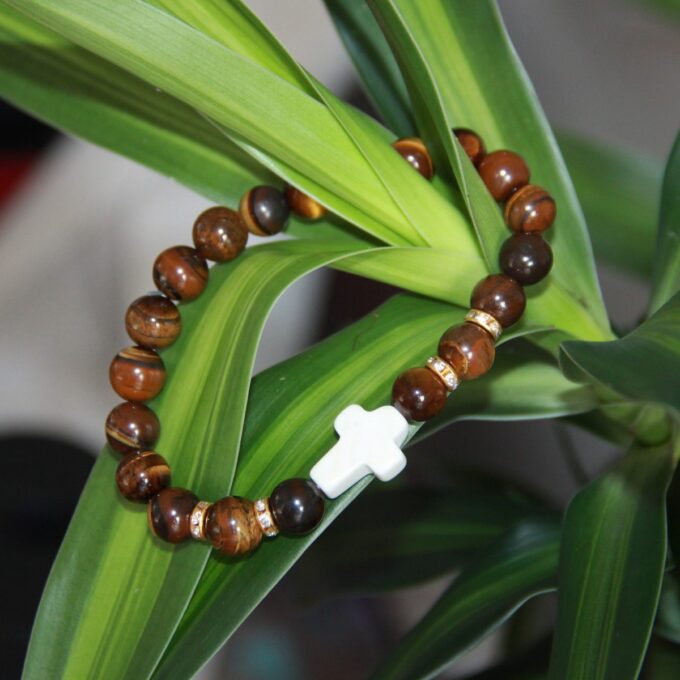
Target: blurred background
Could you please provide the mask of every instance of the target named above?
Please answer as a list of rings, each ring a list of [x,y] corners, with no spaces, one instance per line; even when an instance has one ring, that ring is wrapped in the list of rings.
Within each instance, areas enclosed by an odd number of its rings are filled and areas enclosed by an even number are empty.
[[[156,254],[169,245],[186,242],[195,216],[209,205],[207,201],[171,181],[99,148],[65,137],[3,104],[0,113],[0,442],[4,471],[0,481],[0,520],[7,559],[2,561],[0,639],[1,677],[18,677],[41,588],[94,458],[103,447],[103,421],[117,399],[108,386],[107,369],[112,354],[128,342],[122,322],[128,302],[152,288],[151,265]],[[500,6],[512,39],[554,127],[648,155],[662,165],[676,134],[680,120],[680,15],[664,14],[648,3],[618,0],[502,0]],[[387,595],[320,599],[324,577],[316,572],[313,550],[278,587],[202,673],[202,680],[217,678],[362,678],[436,599],[448,580]],[[563,508],[580,476],[595,474],[614,452],[600,442],[550,422],[517,424],[461,423],[410,450],[410,477],[427,481],[442,468],[467,474],[485,470],[514,481]],[[368,312],[393,292],[386,287],[324,270],[297,283],[283,296],[268,322],[258,356],[257,371],[289,356]],[[314,0],[251,0],[247,2],[302,64],[340,95],[365,108],[361,87],[321,2]],[[617,327],[628,328],[642,315],[647,295],[646,285],[602,268],[600,274],[607,303]],[[507,648],[509,636],[497,633],[445,676],[469,677]],[[547,654],[545,631],[551,615],[550,597],[531,605],[539,614],[516,635],[537,654]],[[323,539],[332,540],[333,527]]]

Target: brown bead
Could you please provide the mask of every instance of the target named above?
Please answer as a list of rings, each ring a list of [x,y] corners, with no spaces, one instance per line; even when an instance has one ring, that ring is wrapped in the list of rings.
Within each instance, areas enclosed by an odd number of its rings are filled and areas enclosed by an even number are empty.
[[[497,201],[505,201],[515,192],[528,183],[530,176],[530,171],[522,157],[512,151],[500,150],[487,154],[478,165],[479,174],[493,197]]]
[[[439,356],[446,361],[453,367],[459,378],[466,380],[471,380],[477,378],[488,371],[492,367],[495,356],[495,347],[493,339],[489,333],[477,325],[469,323],[464,323],[448,329],[442,336],[439,343],[438,352]]]
[[[276,524],[280,531],[287,534],[298,535],[305,534],[316,528],[323,518],[325,502],[321,492],[314,482],[300,478],[293,478],[280,483],[274,490],[269,499],[269,505]]]
[[[323,217],[326,213],[326,208],[311,197],[292,186],[288,185],[285,191],[285,196],[289,206],[295,214],[305,219],[314,221]]]
[[[425,178],[429,180],[434,176],[434,166],[430,155],[424,143],[420,138],[413,137],[399,139],[392,143],[393,148],[416,170]]]
[[[218,262],[225,262],[233,259],[239,255],[245,247],[248,239],[248,228],[239,212],[225,207],[211,207],[199,215],[193,226],[193,241],[200,254],[206,259]]]
[[[519,320],[525,310],[526,300],[524,290],[518,282],[506,275],[496,274],[482,279],[474,288],[471,298],[471,307],[491,314],[505,329]]]
[[[255,235],[268,236],[278,233],[283,229],[289,217],[290,209],[284,194],[274,187],[264,185],[251,188],[242,198],[240,204],[240,212],[249,231]]]
[[[521,232],[513,235],[504,242],[499,255],[499,264],[502,271],[523,285],[532,285],[546,277],[552,267],[553,259],[551,248],[539,233],[527,234]]]
[[[556,203],[550,194],[541,187],[529,184],[523,187],[513,194],[506,204],[504,214],[506,223],[514,232],[543,232],[551,226],[556,216]]]
[[[472,163],[476,166],[481,162],[486,153],[485,146],[482,139],[478,134],[471,130],[466,128],[454,128],[453,132]]]
[[[409,369],[401,374],[395,381],[392,394],[394,406],[409,420],[418,421],[426,421],[437,415],[445,407],[447,392],[444,383],[427,367]]]
[[[164,458],[153,451],[145,451],[138,453],[128,454],[119,464],[116,474],[116,483],[121,494],[129,500],[139,502],[147,501],[169,485],[171,476],[170,469]]]
[[[148,295],[139,298],[132,302],[127,311],[125,317],[126,329],[132,340],[142,346],[155,349],[168,346],[176,340],[181,330],[181,321],[180,312],[172,301],[162,295]]]
[[[253,551],[260,544],[263,535],[259,523],[257,522],[255,510],[252,502],[244,498],[234,496],[221,499],[212,505],[207,514],[205,526],[206,536],[215,548],[228,555],[239,555]]]
[[[151,399],[160,393],[164,385],[166,376],[163,362],[155,351],[137,346],[133,346],[121,350],[114,358],[110,366],[109,373],[110,381],[113,388],[121,397],[129,401],[145,401]]]
[[[152,531],[159,539],[175,544],[183,542],[191,536],[190,525],[190,516],[199,499],[191,491],[178,487],[164,488],[151,499],[147,507],[147,520]]]
[[[152,448],[158,439],[160,432],[160,423],[154,412],[143,404],[132,402],[123,402],[112,409],[107,418],[105,427],[106,437],[111,448],[121,453],[129,453],[140,450]]]
[[[208,270],[207,263],[196,249],[186,246],[177,246],[166,249],[158,256],[153,266],[153,276],[154,282],[158,289],[168,297],[174,300],[188,301],[197,298],[206,287],[208,279]]]

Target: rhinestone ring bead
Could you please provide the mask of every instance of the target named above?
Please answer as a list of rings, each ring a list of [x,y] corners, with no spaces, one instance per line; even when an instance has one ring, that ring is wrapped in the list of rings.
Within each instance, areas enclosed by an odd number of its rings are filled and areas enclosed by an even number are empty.
[[[486,312],[476,309],[472,309],[466,314],[465,321],[471,323],[472,323],[484,329],[497,341],[500,336],[503,328],[496,318]]]
[[[459,378],[452,366],[438,356],[433,356],[428,359],[427,363],[427,367],[439,377],[449,392],[455,391],[459,384]]]
[[[254,502],[254,505],[257,521],[265,536],[270,537],[274,537],[279,533],[278,528],[272,515],[269,504],[268,499],[260,499]]]
[[[193,537],[197,540],[205,540],[205,522],[207,513],[212,504],[205,501],[199,501],[194,508],[190,517],[190,530]]]

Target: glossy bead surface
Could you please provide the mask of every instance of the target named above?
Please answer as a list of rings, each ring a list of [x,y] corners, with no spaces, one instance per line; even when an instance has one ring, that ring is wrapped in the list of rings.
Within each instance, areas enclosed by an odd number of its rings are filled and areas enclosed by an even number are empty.
[[[209,209],[200,214],[193,225],[193,242],[200,255],[206,259],[217,262],[225,262],[233,259],[241,253],[247,244],[248,236],[248,229],[240,213],[225,207],[216,206]]]
[[[309,533],[319,524],[323,517],[325,505],[322,493],[313,481],[300,478],[293,478],[281,482],[270,495],[269,502],[271,512],[280,531],[285,534],[297,535]]]
[[[116,483],[120,493],[129,500],[139,502],[144,502],[157,494],[170,484],[171,474],[170,469],[164,458],[154,451],[144,451],[139,453],[131,453],[121,460],[116,473]]]
[[[168,346],[176,340],[181,331],[181,321],[180,312],[172,301],[162,295],[147,295],[137,299],[129,306],[125,316],[126,329],[132,340],[142,346],[155,349]]]
[[[122,398],[131,401],[145,401],[151,399],[160,393],[164,385],[166,375],[163,363],[157,353],[153,350],[137,346],[133,346],[121,350],[114,358],[110,366],[109,373],[110,381],[113,388]]]
[[[175,544],[183,542],[191,536],[190,525],[190,516],[198,501],[197,497],[189,490],[177,487],[165,488],[152,498],[147,507],[147,517],[150,528],[157,537],[165,541]]]
[[[284,228],[290,213],[290,209],[283,193],[271,186],[262,185],[250,189],[242,198],[240,204],[240,212],[249,231],[255,235],[268,236],[278,233]]]
[[[553,258],[550,246],[540,234],[529,234],[519,233],[513,235],[504,242],[499,255],[499,264],[502,271],[523,285],[533,285],[547,276],[552,266]]]
[[[260,544],[263,534],[257,520],[253,503],[245,498],[234,496],[221,499],[214,503],[207,513],[205,523],[205,531],[206,537],[216,549],[225,554],[234,556],[251,552]]]
[[[167,249],[158,256],[153,266],[153,280],[158,289],[168,297],[174,300],[190,301],[198,297],[206,287],[208,280],[208,268],[205,260],[196,249],[186,246],[176,246]]]
[[[392,394],[393,404],[407,419],[415,421],[426,421],[437,415],[445,407],[447,391],[441,380],[427,367],[409,369],[401,374],[395,381]]]
[[[490,193],[496,201],[505,201],[515,192],[528,183],[530,175],[530,171],[522,157],[512,151],[500,150],[488,154],[482,159],[478,166],[479,173]]]
[[[132,402],[123,402],[112,409],[107,418],[105,426],[106,437],[111,448],[120,453],[130,453],[135,451],[153,448],[158,439],[160,432],[160,423],[154,412],[143,404]]]
[[[474,288],[471,298],[471,307],[481,310],[490,314],[505,328],[509,327],[519,320],[523,313],[526,305],[526,298],[522,286],[515,280],[505,275],[495,274],[482,279]]]
[[[495,356],[495,347],[493,339],[488,332],[476,325],[467,322],[448,329],[441,337],[438,348],[438,354],[451,365],[461,379],[470,380],[477,378],[487,372],[493,364]]]
[[[288,185],[285,191],[285,196],[289,206],[295,214],[305,219],[314,221],[323,217],[326,213],[326,208],[311,197],[292,186]]]
[[[429,153],[425,145],[421,139],[416,137],[400,138],[392,143],[393,148],[420,174],[428,180],[432,178],[434,174],[434,165]]]
[[[538,186],[529,184],[520,189],[512,195],[506,204],[504,211],[505,222],[514,232],[543,232],[551,226],[556,216],[556,203],[550,194],[544,189]]]
[[[476,166],[481,162],[486,152],[484,143],[480,136],[472,130],[465,128],[454,128],[453,132],[472,163]]]

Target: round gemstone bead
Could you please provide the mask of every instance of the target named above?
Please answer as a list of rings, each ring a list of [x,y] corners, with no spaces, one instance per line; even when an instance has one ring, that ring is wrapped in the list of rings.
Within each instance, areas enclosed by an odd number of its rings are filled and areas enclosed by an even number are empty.
[[[173,343],[181,333],[181,321],[180,312],[172,301],[162,295],[147,295],[137,299],[129,306],[125,317],[126,329],[132,340],[142,346],[154,349],[166,347]]]
[[[168,297],[174,300],[190,301],[198,297],[206,287],[208,280],[208,268],[205,260],[196,249],[186,246],[176,246],[167,249],[158,256],[153,266],[153,280],[158,289]]]
[[[175,544],[183,542],[191,536],[190,523],[191,514],[199,499],[191,491],[178,487],[164,488],[151,499],[147,507],[147,520],[152,531],[159,539]]]
[[[482,139],[478,134],[471,130],[466,128],[454,128],[453,132],[472,163],[476,166],[479,164],[485,155],[485,146]]]
[[[289,206],[294,213],[300,217],[308,220],[315,221],[322,218],[326,213],[326,208],[311,197],[292,186],[288,185],[285,191],[285,196]]]
[[[146,401],[158,395],[164,386],[166,374],[162,360],[154,350],[137,346],[133,346],[121,350],[114,358],[110,366],[109,373],[110,381],[113,388],[122,398],[131,401]]]
[[[293,478],[280,483],[270,495],[269,503],[272,515],[280,531],[285,534],[298,535],[308,533],[318,526],[323,517],[325,505],[322,493],[312,481],[299,478]]]
[[[399,139],[392,143],[393,148],[420,174],[425,178],[429,180],[434,176],[434,166],[430,155],[424,143],[420,138],[413,137]]]
[[[556,203],[550,194],[544,189],[538,186],[529,184],[520,189],[510,197],[505,206],[504,213],[506,223],[514,232],[543,232],[551,226],[556,216]]]
[[[169,485],[171,476],[170,468],[163,457],[152,451],[145,451],[138,453],[128,454],[119,464],[116,474],[116,483],[121,494],[129,500],[139,502],[147,501]]]
[[[205,533],[208,540],[212,543],[213,547],[225,554],[234,556],[244,554],[255,550],[262,540],[262,531],[257,521],[255,510],[252,502],[244,498],[233,496],[216,501],[207,512],[205,523]]]
[[[511,326],[521,318],[526,305],[526,298],[522,286],[514,279],[506,275],[496,274],[488,276],[480,281],[473,290],[471,298],[471,307],[481,310],[490,314],[505,328]]]
[[[160,423],[153,411],[141,403],[129,402],[123,402],[112,409],[107,418],[105,426],[106,437],[111,448],[120,453],[125,453],[152,448],[158,439],[160,432]]]
[[[505,240],[499,255],[499,265],[503,272],[525,286],[535,284],[547,276],[552,266],[553,260],[552,252],[549,245],[540,234],[530,234],[518,233]]]
[[[497,201],[506,201],[515,192],[528,183],[530,176],[529,169],[522,157],[512,151],[500,150],[488,154],[481,160],[478,166],[479,174],[493,197]]]
[[[401,374],[395,381],[392,394],[394,406],[408,419],[415,421],[425,421],[434,417],[445,407],[447,391],[442,381],[428,368],[422,368],[411,368]]]
[[[200,214],[193,225],[193,239],[195,247],[203,258],[217,262],[225,262],[233,259],[239,255],[245,247],[248,239],[248,229],[240,213],[226,207],[217,206],[209,209]]]
[[[487,331],[476,325],[467,322],[448,329],[442,336],[439,343],[438,352],[441,357],[452,366],[462,380],[472,380],[487,372],[493,364],[495,356],[495,348],[493,340]]]
[[[270,236],[280,232],[284,227],[289,217],[290,209],[284,194],[274,187],[263,185],[250,189],[242,198],[240,204],[240,212],[249,231],[257,236]]]

